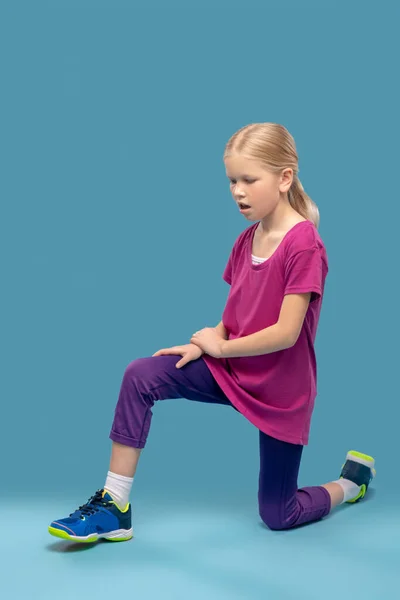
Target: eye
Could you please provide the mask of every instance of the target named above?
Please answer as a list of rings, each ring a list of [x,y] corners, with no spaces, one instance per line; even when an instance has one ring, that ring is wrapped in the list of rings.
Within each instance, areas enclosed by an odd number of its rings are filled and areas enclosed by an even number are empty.
[[[255,180],[250,179],[246,178],[244,179],[245,183],[251,184],[255,182]],[[235,185],[236,184],[236,180],[232,179],[230,181],[232,185]]]

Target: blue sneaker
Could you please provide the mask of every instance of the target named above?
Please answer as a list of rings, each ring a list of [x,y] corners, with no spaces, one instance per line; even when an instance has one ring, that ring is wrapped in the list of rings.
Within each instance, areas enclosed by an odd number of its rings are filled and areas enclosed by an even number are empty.
[[[376,476],[376,471],[374,467],[376,461],[370,456],[354,451],[350,451],[347,453],[346,460],[341,470],[340,478],[349,479],[358,485],[361,489],[359,494],[354,498],[346,502],[350,503],[355,503],[362,499],[365,495],[371,480]]]
[[[102,538],[113,541],[127,541],[133,537],[133,532],[131,524],[131,506],[129,502],[122,511],[108,492],[103,489],[96,492],[87,502],[68,517],[54,521],[49,525],[48,530],[51,535],[76,542],[94,542]]]

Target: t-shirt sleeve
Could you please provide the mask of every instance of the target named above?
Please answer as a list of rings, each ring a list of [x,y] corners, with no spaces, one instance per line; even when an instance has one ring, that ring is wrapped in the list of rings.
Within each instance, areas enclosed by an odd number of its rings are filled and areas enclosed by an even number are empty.
[[[241,234],[236,240],[232,248],[226,265],[223,273],[223,277],[224,281],[231,285],[234,273],[234,267],[236,260],[237,251],[238,247],[241,243],[242,238],[243,234]]]
[[[246,243],[247,237],[251,228],[248,228],[241,233],[239,235],[236,239],[231,250],[229,257],[222,276],[224,280],[230,285],[231,285],[235,275],[235,271],[237,270],[238,266],[238,261],[242,255],[243,248]]]
[[[233,256],[233,250],[232,250],[228,259],[228,261],[225,268],[223,273],[223,277],[224,281],[231,285],[232,281],[232,276]]]
[[[322,261],[322,257],[319,249],[316,245],[315,247],[299,251],[289,258],[285,267],[285,283],[284,294],[303,293],[312,292],[310,303],[322,295],[323,278]]]

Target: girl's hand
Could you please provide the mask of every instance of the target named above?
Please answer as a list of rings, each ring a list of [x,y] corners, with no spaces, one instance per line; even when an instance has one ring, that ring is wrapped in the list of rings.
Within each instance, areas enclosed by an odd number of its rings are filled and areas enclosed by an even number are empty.
[[[191,343],[196,345],[202,349],[206,353],[216,358],[222,358],[223,354],[223,344],[226,340],[218,334],[216,328],[205,328],[194,333],[190,341]]]
[[[201,357],[205,353],[199,347],[194,344],[188,344],[180,346],[175,346],[170,348],[162,349],[158,351],[151,356],[172,355],[181,355],[182,359],[175,364],[178,369],[182,367],[191,361],[196,360]]]

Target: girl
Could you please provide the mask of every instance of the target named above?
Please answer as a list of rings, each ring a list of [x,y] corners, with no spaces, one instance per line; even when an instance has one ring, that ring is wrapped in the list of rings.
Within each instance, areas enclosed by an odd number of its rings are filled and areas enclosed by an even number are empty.
[[[258,498],[260,517],[271,530],[287,529],[322,518],[342,502],[356,502],[363,498],[375,473],[373,457],[353,451],[348,452],[338,480],[321,486],[298,488],[297,481],[303,446],[308,444],[310,423],[317,391],[314,346],[328,266],[326,251],[318,232],[319,214],[317,207],[306,194],[298,177],[298,157],[293,137],[281,124],[257,123],[244,127],[232,136],[225,149],[224,161],[233,197],[240,211],[252,224],[239,235],[232,250],[222,278],[231,286],[221,322],[214,328],[206,328],[193,334],[189,344],[160,350],[150,357],[133,360],[125,370],[110,436],[113,442],[110,465],[104,487],[68,517],[51,523],[48,530],[52,535],[75,541],[90,542],[103,538],[118,541],[132,539],[130,492],[140,454],[148,438],[154,401],[178,398],[228,405],[238,411],[259,430],[260,465]]]

